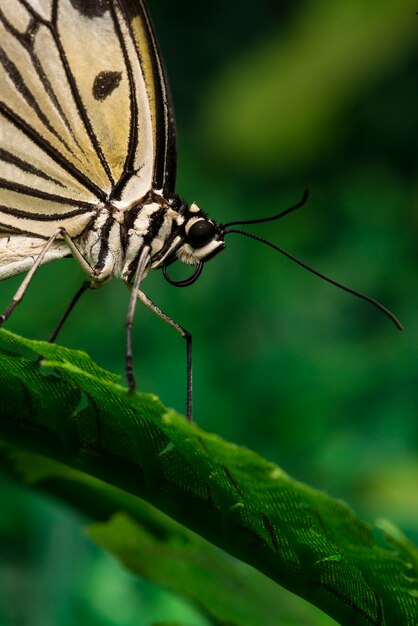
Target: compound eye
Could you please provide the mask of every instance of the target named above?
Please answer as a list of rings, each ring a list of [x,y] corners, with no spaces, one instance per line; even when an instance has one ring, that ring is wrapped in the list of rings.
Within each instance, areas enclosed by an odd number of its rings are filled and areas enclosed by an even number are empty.
[[[216,227],[212,223],[205,219],[201,219],[192,224],[187,234],[187,241],[192,247],[196,248],[200,248],[206,245],[213,239],[217,232]]]

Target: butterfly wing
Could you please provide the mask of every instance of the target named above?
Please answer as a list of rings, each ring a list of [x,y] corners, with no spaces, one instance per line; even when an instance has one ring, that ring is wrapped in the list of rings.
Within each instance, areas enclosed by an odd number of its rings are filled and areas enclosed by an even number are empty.
[[[49,238],[62,225],[72,237],[77,237],[88,227],[100,206],[112,199],[127,209],[152,188],[168,195],[174,192],[176,165],[175,126],[165,74],[151,22],[144,4],[139,0],[2,0],[0,10],[0,224],[1,240],[14,238],[17,248],[25,238],[21,256],[27,254],[27,238]],[[6,251],[0,258],[0,264],[8,263]]]
[[[175,118],[171,95],[164,65],[159,49],[153,26],[144,2],[137,0],[126,0],[125,5],[128,19],[139,57],[142,61],[142,69],[147,89],[153,128],[154,142],[153,188],[161,191],[163,196],[168,198],[175,193],[177,166],[177,151]]]

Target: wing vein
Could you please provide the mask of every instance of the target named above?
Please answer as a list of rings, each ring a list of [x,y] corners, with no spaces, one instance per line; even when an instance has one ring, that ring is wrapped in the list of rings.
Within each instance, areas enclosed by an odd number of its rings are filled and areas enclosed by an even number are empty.
[[[33,47],[36,33],[39,27],[40,22],[35,16],[31,15],[31,22],[27,30],[24,34],[20,33],[6,18],[0,8],[0,18],[6,30],[15,37],[30,56],[33,66],[46,94],[49,98],[52,104],[59,115],[68,131],[79,149],[82,149],[76,137],[65,113],[42,66],[40,60]],[[74,154],[74,152],[63,142],[67,149]]]
[[[47,25],[54,39],[71,92],[79,114],[88,136],[92,144],[102,166],[113,188],[115,182],[109,164],[106,159],[93,128],[82,99],[75,80],[70,68],[62,43],[59,36],[57,24],[58,14],[58,0],[53,0],[52,11],[52,20]]]
[[[68,197],[50,193],[19,183],[10,181],[0,177],[0,188],[8,190],[35,198],[43,199],[48,201],[66,204],[89,210],[96,209],[97,205],[93,203],[82,201]]]
[[[0,205],[0,214],[10,215],[15,217],[29,220],[46,222],[51,221],[59,221],[63,220],[86,213],[84,208],[74,210],[63,213],[48,214],[27,212],[16,208],[3,205]],[[10,228],[14,228],[9,226],[8,226]]]
[[[26,162],[18,157],[14,154],[0,147],[0,160],[4,162],[12,165],[24,172],[34,175],[47,181],[52,182],[61,187],[65,188],[65,185],[59,180],[47,174],[33,165]]]
[[[51,34],[55,43],[70,90],[72,96],[82,123],[89,138],[95,152],[112,187],[115,183],[109,164],[106,159],[94,131],[70,67],[60,38],[58,32],[57,22],[58,20],[58,0],[53,0],[52,4],[51,21],[46,20],[40,16],[27,0],[20,0],[31,15],[46,27]]]
[[[114,6],[110,5],[111,10],[116,32],[121,48],[127,72],[129,87],[130,117],[130,121],[128,143],[128,149],[123,169],[123,174],[115,186],[112,192],[112,196],[115,197],[124,184],[126,179],[130,176],[134,169],[135,156],[138,137],[138,130],[136,121],[138,114],[138,105],[135,90],[135,82],[130,62],[126,45],[124,39],[117,17]],[[123,7],[119,6],[127,27],[132,37],[129,21]]]
[[[22,76],[15,65],[5,52],[3,48],[0,48],[0,63],[14,85],[17,91],[23,98],[27,104],[35,113],[40,121],[55,138],[61,143],[62,143],[66,150],[72,154],[74,154],[72,150],[51,124],[40,108],[33,95],[26,85]]]
[[[87,189],[93,193],[99,200],[106,201],[106,193],[60,153],[43,137],[32,127],[19,116],[10,109],[4,102],[0,101],[0,113],[19,130],[38,146],[60,166],[71,175]]]
[[[156,91],[155,102],[156,100],[156,132],[157,144],[155,152],[155,158],[154,181],[156,188],[161,188],[167,193],[174,192],[176,172],[176,140],[174,116],[173,110],[171,104],[171,98],[163,62],[151,20],[143,0],[139,0],[146,28],[148,43],[153,52],[151,56],[154,78],[154,84]]]

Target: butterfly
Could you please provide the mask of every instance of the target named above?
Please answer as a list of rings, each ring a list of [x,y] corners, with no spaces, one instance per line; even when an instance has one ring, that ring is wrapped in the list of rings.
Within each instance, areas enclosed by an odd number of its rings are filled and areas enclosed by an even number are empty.
[[[141,284],[150,269],[161,269],[169,283],[181,287],[191,285],[200,275],[204,264],[225,248],[225,235],[235,232],[262,241],[326,280],[375,304],[399,326],[397,319],[379,303],[323,276],[274,244],[233,226],[278,219],[303,205],[307,194],[294,206],[273,217],[217,225],[196,203],[188,205],[175,191],[177,159],[175,119],[166,73],[148,10],[143,0],[1,0],[0,14],[0,280],[26,272],[26,276],[12,301],[0,318],[0,324],[7,319],[21,300],[40,265],[72,255],[88,276],[88,280],[76,294],[50,339],[55,339],[64,321],[85,289],[99,287],[114,277],[120,277],[131,290],[126,326],[126,374],[129,388],[134,389],[132,334],[135,307],[138,299],[185,338],[187,350],[187,418],[192,419],[192,342],[190,334],[161,310],[141,289]],[[191,276],[177,282],[170,277],[168,267],[178,260],[193,267]]]

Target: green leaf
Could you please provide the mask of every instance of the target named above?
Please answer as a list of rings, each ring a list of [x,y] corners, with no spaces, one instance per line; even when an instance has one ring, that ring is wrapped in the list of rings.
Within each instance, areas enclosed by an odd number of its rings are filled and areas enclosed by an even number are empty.
[[[287,624],[331,624],[331,620],[326,620],[312,616],[308,620],[309,611],[300,610],[298,615],[289,606],[289,601],[271,581],[240,565],[238,561],[225,558],[225,555],[193,533],[181,533],[172,534],[163,541],[124,513],[120,513],[104,524],[96,524],[89,529],[89,534],[104,548],[116,555],[128,568],[142,577],[166,586],[189,599],[213,619],[216,624],[236,624],[242,626],[275,626],[278,622],[278,616],[287,617]]]
[[[329,626],[335,622],[313,607],[302,601],[295,603],[294,598],[256,570],[233,558],[140,499],[84,473],[66,466],[56,461],[3,444],[0,450],[0,468],[7,469],[10,476],[43,492],[59,498],[99,521],[88,527],[87,532],[96,542],[116,556],[124,565],[140,576],[178,593],[194,604],[210,619],[217,623],[245,626],[276,626],[278,622],[283,626]]]
[[[360,520],[346,505],[291,479],[279,468],[251,451],[229,443],[190,424],[181,416],[164,408],[156,397],[146,394],[130,394],[116,382],[115,377],[96,366],[86,354],[22,338],[2,330],[0,336],[8,348],[28,348],[45,357],[42,365],[4,351],[0,355],[0,381],[2,392],[0,403],[0,435],[3,440],[49,457],[144,499],[208,540],[253,566],[285,587],[316,605],[340,623],[349,625],[414,626],[418,621],[416,567],[408,551],[395,551],[374,527]],[[144,548],[143,528],[137,527],[131,517],[117,515],[109,522],[111,531],[94,526],[91,531],[104,545],[108,545],[135,569],[141,557],[136,553],[129,556],[125,545],[115,542],[114,524]],[[39,480],[46,467],[36,469],[30,463],[19,468],[29,482]],[[101,510],[102,502],[99,491],[96,503],[93,497],[88,504],[92,513]]]

